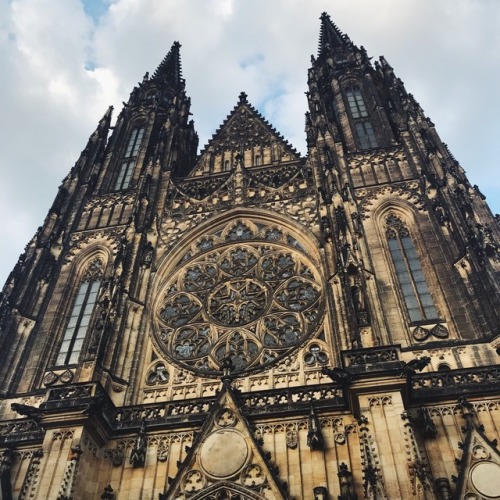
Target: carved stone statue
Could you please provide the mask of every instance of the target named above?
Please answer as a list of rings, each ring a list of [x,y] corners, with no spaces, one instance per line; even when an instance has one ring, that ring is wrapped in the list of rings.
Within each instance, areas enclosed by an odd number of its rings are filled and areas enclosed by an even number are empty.
[[[313,450],[321,450],[324,446],[324,442],[319,421],[314,409],[314,407],[311,403],[311,408],[308,420],[308,424],[307,443],[309,447]]]
[[[151,242],[149,240],[144,247],[142,259],[142,264],[146,267],[150,267],[152,263],[153,260],[154,248]]]
[[[339,469],[338,475],[340,484],[340,494],[338,497],[339,500],[356,500],[357,496],[354,492],[352,476],[352,472],[348,471],[348,467],[344,462],[340,464]]]
[[[139,467],[143,467],[145,463],[146,454],[147,448],[147,440],[145,430],[145,420],[142,421],[141,427],[137,436],[135,442],[130,458],[130,462],[134,468]]]

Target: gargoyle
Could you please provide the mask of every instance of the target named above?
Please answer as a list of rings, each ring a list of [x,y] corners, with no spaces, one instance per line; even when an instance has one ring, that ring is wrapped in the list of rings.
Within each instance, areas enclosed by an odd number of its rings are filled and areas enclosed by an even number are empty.
[[[331,378],[335,382],[342,384],[348,383],[350,380],[350,374],[342,368],[335,367],[337,368],[330,369],[324,366],[321,371],[324,374]]]
[[[426,366],[430,364],[431,358],[427,356],[422,356],[424,357],[414,359],[405,364],[403,367],[401,376],[410,376],[416,374],[417,370],[422,371]]]
[[[11,409],[17,413],[21,415],[25,416],[36,421],[40,419],[41,413],[40,409],[36,407],[28,405],[17,403],[11,403]]]

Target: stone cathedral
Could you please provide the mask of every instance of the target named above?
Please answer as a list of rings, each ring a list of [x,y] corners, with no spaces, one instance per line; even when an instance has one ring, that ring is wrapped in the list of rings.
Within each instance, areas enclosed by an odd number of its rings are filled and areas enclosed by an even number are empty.
[[[105,113],[73,168],[62,182],[51,209],[6,282],[0,300],[0,487],[2,499],[106,499],[211,500],[500,499],[500,368],[500,228],[478,187],[472,185],[428,118],[383,56],[375,62],[323,13],[320,26],[319,49],[307,74],[306,157],[300,155],[241,93],[233,109],[200,153],[181,70],[180,44],[176,42],[156,70],[138,83],[111,127],[111,108]]]

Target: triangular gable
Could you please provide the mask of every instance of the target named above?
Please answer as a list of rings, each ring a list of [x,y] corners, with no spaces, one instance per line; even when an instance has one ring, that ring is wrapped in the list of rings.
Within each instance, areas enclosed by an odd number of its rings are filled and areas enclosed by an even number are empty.
[[[253,435],[246,419],[240,410],[231,390],[230,381],[226,379],[218,398],[184,461],[180,466],[177,474],[163,498],[171,500],[195,500],[218,498],[223,493],[232,494],[221,498],[235,498],[260,500],[269,499],[277,500],[289,498],[277,475],[275,468],[270,464]]]
[[[241,93],[238,103],[230,114],[219,128],[201,153],[194,169],[190,172],[189,177],[224,173],[232,170],[237,163],[237,159],[241,158],[243,166],[247,169],[258,169],[268,165],[277,165],[300,160],[300,155],[263,117],[247,100],[246,94]]]
[[[464,416],[467,420],[467,431],[466,438],[463,444],[458,444],[464,452],[460,461],[459,474],[454,498],[461,499],[465,498],[484,499],[489,499],[500,498],[500,452],[498,451],[496,441],[492,441],[488,440],[483,431],[482,426],[477,426],[472,422],[473,418],[472,414],[465,414]]]

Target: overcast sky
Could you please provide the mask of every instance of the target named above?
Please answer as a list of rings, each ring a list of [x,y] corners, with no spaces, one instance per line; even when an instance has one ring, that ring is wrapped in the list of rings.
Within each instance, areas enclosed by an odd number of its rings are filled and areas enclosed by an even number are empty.
[[[300,151],[305,154],[304,115],[307,103],[304,95],[311,54],[317,54],[320,12],[327,11],[335,22],[358,46],[362,44],[374,59],[383,54],[435,124],[439,134],[468,173],[471,184],[478,184],[494,212],[500,212],[500,121],[497,116],[500,110],[500,0],[85,0],[0,0],[0,207],[2,218],[0,245],[0,288],[24,247],[44,219],[60,183],[78,157],[98,121],[111,103],[116,112],[146,71],[153,72],[175,40],[180,41],[183,70],[202,147],[237,102],[239,91],[247,91],[250,102]]]

